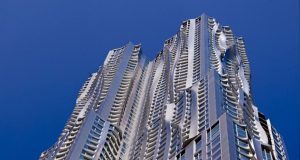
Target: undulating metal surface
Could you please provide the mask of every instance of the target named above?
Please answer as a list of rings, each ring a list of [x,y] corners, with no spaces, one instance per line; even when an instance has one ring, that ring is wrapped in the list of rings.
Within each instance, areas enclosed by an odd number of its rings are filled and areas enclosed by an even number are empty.
[[[185,21],[181,24],[179,32],[164,42],[163,48],[154,60],[148,61],[142,54],[141,45],[128,44],[120,48],[114,49],[109,52],[104,63],[97,72],[93,73],[83,86],[79,93],[74,110],[66,124],[57,142],[50,148],[41,154],[40,159],[44,160],[53,159],[86,159],[90,160],[107,159],[111,160],[116,159],[131,160],[142,159],[196,159],[229,160],[233,159],[282,160],[288,159],[287,152],[282,137],[271,124],[270,120],[263,115],[254,104],[251,88],[251,79],[250,68],[243,38],[234,36],[233,32],[229,26],[221,26],[215,19],[204,14],[199,17]]]

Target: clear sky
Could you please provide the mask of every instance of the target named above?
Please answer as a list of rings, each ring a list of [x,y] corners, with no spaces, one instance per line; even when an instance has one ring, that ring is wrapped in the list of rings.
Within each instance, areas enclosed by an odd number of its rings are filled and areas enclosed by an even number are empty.
[[[204,12],[215,18],[223,25],[229,25],[236,36],[244,36],[252,74],[252,86],[255,103],[264,114],[271,119],[272,123],[282,135],[286,143],[289,154],[291,160],[299,159],[299,90],[299,0],[195,0],[191,1],[167,0],[122,0],[118,1],[110,0],[0,0],[0,132],[0,147],[1,159],[13,160],[22,159],[30,160],[37,159],[41,152],[55,143],[73,109],[78,91],[91,72],[97,71],[98,66],[102,64],[108,50],[119,47],[130,41],[134,43],[142,43],[143,51],[148,57],[153,58],[162,47],[163,41],[176,33],[182,21],[199,16]]]

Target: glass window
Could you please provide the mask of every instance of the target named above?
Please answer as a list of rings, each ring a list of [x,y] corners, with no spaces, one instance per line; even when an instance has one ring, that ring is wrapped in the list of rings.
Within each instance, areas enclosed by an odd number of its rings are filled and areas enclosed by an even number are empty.
[[[195,142],[196,144],[196,150],[199,150],[201,148],[202,144],[201,136],[197,138]]]
[[[249,160],[251,159],[241,154],[239,154],[239,160]]]
[[[272,156],[270,151],[264,148],[263,151],[263,160],[273,160]]]
[[[247,143],[243,141],[238,139],[238,142],[239,146],[246,148],[250,147],[249,146],[248,143]]]
[[[202,153],[203,152],[199,151],[195,154],[194,158],[195,156],[195,160],[202,160]]]
[[[245,129],[238,125],[236,125],[237,132],[237,136],[241,138],[247,138],[247,133]]]
[[[213,160],[216,159],[218,158],[216,157],[219,157],[221,153],[221,150],[219,150],[219,151],[215,153],[212,157]]]
[[[244,154],[247,155],[249,154],[249,151],[241,148],[239,148],[239,151]]]
[[[212,153],[214,153],[218,150],[220,149],[220,144],[216,145],[212,150]]]
[[[212,146],[214,146],[218,143],[220,142],[220,135],[217,135],[219,136],[215,138],[212,142]]]

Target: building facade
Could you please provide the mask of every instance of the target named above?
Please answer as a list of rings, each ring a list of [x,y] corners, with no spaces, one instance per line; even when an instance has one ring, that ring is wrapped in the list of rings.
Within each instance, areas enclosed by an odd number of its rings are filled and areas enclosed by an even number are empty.
[[[115,159],[122,160],[150,159],[223,160],[239,159],[244,160],[284,160],[288,159],[287,152],[282,138],[270,121],[260,112],[253,102],[251,86],[251,75],[243,38],[234,36],[230,27],[221,25],[214,19],[203,14],[199,17],[185,21],[181,24],[179,32],[165,42],[162,49],[153,61],[148,61],[142,54],[141,45],[128,44],[122,47],[109,51],[104,63],[97,72],[93,73],[83,86],[76,101],[75,109],[66,124],[57,142],[50,148],[41,154],[40,159],[44,160],[53,159],[86,159],[90,160],[107,159],[111,160]]]

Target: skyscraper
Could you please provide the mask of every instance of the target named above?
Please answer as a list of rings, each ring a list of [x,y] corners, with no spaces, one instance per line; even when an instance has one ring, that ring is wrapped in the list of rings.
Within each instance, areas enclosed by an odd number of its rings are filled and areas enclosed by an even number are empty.
[[[178,33],[165,41],[163,48],[153,61],[148,61],[142,54],[141,45],[128,44],[122,47],[109,51],[103,66],[86,81],[79,93],[74,110],[57,142],[49,149],[41,154],[40,159],[125,159],[208,159],[217,160],[222,159],[226,160],[237,159],[256,159],[261,160],[288,159],[286,150],[281,136],[266,117],[259,111],[253,102],[251,86],[251,75],[243,38],[235,37],[229,26],[221,26],[215,19],[204,14],[199,17],[192,19],[183,22]]]

